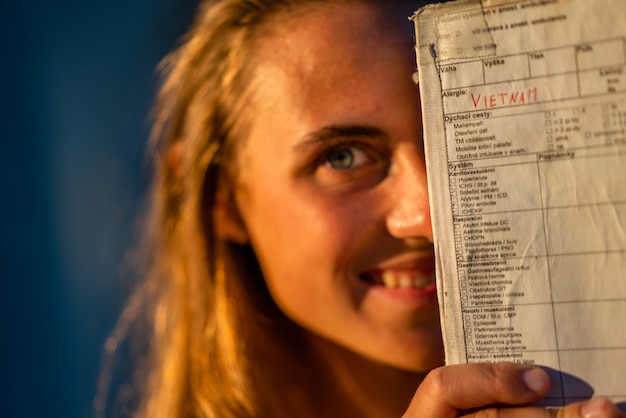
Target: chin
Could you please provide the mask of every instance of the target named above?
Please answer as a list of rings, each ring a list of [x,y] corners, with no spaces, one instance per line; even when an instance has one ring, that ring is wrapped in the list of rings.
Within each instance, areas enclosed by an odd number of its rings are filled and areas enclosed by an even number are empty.
[[[372,356],[370,357],[381,363],[403,370],[413,372],[424,373],[443,365],[445,356],[441,334],[438,327],[427,333],[420,333],[412,338],[403,339],[400,343],[398,340],[377,346]]]
[[[383,364],[405,371],[419,373],[426,373],[444,364],[444,357],[443,350],[435,352],[429,353],[420,352],[416,353],[412,356],[398,356],[392,357],[390,356],[380,357],[375,360]]]

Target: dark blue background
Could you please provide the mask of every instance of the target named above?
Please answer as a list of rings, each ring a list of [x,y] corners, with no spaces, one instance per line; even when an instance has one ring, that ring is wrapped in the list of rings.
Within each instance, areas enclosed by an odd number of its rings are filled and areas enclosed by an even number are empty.
[[[0,131],[2,147],[0,153],[0,322],[0,418],[47,417],[79,418],[89,416],[98,373],[103,342],[113,327],[127,290],[119,272],[148,179],[143,153],[149,129],[149,110],[157,80],[155,66],[188,27],[197,1],[193,0],[134,0],[95,2],[73,0],[53,2],[0,0]]]

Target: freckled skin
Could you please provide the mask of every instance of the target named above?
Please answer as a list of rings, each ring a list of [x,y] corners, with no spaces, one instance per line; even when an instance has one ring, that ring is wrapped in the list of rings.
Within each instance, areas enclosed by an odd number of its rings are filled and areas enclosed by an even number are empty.
[[[248,110],[254,116],[250,133],[240,154],[241,177],[236,199],[246,229],[273,297],[284,312],[301,326],[365,357],[407,370],[425,371],[443,363],[437,304],[432,292],[427,295],[416,292],[406,297],[390,294],[363,283],[362,274],[385,271],[410,276],[433,276],[432,236],[421,135],[422,131],[418,91],[412,80],[414,61],[410,37],[397,30],[369,5],[330,5],[299,13],[292,21],[281,22],[266,39],[259,40],[258,63],[253,84],[254,98]],[[372,127],[374,134],[331,135],[323,140],[310,135],[330,126]],[[347,164],[340,168],[329,163],[330,155],[334,164]]]

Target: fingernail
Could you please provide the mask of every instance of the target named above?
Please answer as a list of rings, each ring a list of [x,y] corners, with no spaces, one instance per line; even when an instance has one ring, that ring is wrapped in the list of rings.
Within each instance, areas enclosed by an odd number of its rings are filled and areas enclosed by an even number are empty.
[[[593,399],[586,402],[581,408],[581,413],[584,418],[598,418],[605,417],[609,411],[609,402],[605,399]]]
[[[550,383],[549,378],[545,372],[541,369],[537,368],[532,368],[524,373],[523,378],[524,382],[528,388],[534,392],[541,393],[545,392],[548,388]]]

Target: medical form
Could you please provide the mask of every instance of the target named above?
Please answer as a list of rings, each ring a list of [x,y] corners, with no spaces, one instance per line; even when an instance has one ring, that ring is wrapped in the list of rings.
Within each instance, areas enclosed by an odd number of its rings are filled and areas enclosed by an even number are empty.
[[[425,148],[437,262],[438,289],[447,363],[480,362],[531,363],[547,367],[553,377],[553,388],[545,403],[556,406],[597,395],[619,402],[626,401],[626,128],[626,2],[622,0],[485,0],[457,2],[428,6],[415,13],[418,73],[424,123]]]

